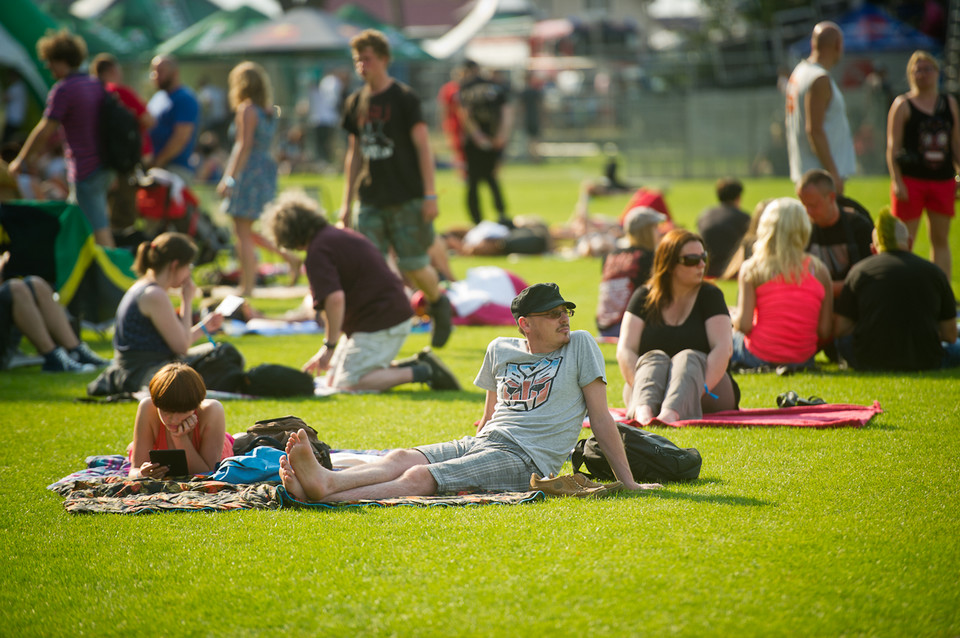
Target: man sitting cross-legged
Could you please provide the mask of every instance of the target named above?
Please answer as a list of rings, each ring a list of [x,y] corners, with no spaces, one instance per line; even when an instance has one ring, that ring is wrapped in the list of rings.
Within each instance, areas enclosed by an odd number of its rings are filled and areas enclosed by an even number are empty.
[[[296,499],[312,503],[427,495],[464,491],[523,491],[529,489],[531,474],[557,474],[579,436],[584,415],[589,414],[593,431],[617,478],[629,489],[648,489],[659,485],[638,485],[633,479],[619,433],[608,410],[603,356],[588,331],[570,331],[569,318],[576,305],[563,299],[555,283],[531,285],[516,296],[510,307],[523,338],[497,338],[489,345],[475,384],[487,391],[484,410],[476,435],[451,442],[393,451],[376,461],[335,472],[324,469],[315,459],[303,431],[289,438],[285,456],[281,458],[280,476],[285,488]]]

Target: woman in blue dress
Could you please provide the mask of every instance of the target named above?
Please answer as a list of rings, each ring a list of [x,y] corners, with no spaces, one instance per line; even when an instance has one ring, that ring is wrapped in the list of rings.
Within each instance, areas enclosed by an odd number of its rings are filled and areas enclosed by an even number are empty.
[[[271,242],[253,229],[253,225],[269,202],[275,198],[277,187],[277,164],[269,151],[277,127],[277,117],[272,103],[272,92],[269,79],[264,69],[257,63],[245,61],[233,68],[229,75],[229,102],[235,113],[235,141],[222,178],[216,190],[224,200],[226,212],[233,218],[240,266],[240,294],[245,297],[252,294],[257,278],[257,246],[279,254],[289,263],[295,282],[303,262],[296,255],[279,249]]]

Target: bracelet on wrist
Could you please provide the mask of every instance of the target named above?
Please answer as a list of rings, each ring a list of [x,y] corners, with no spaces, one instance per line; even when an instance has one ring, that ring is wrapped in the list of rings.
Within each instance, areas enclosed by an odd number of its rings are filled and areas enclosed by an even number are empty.
[[[224,184],[228,187],[230,188],[234,188],[236,184],[235,178],[232,176],[227,175],[223,177]]]
[[[337,346],[337,342],[333,342],[325,340],[323,343],[323,346],[330,350],[335,350]]]
[[[424,195],[423,199],[426,200],[436,200],[438,195],[434,194],[426,194],[428,195]]]

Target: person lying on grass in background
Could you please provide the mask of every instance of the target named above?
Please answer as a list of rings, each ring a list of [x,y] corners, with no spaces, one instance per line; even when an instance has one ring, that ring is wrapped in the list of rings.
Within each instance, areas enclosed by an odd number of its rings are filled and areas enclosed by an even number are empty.
[[[134,435],[129,452],[131,467],[129,474],[130,478],[164,478],[169,468],[149,461],[150,449],[180,449],[185,450],[189,474],[212,472],[220,460],[233,454],[232,438],[225,433],[225,413],[221,402],[206,398],[206,389],[202,378],[194,369],[183,363],[171,363],[161,368],[151,379],[149,385],[150,397],[141,400],[136,413]]]
[[[279,474],[288,494],[303,502],[327,502],[428,495],[465,491],[528,491],[532,474],[550,475],[560,471],[581,431],[583,417],[589,414],[593,431],[619,480],[629,489],[650,489],[659,485],[641,485],[634,482],[619,433],[607,407],[604,359],[590,332],[580,330],[571,332],[569,319],[576,305],[563,299],[556,284],[543,282],[526,288],[514,298],[511,308],[522,338],[499,337],[490,343],[475,383],[486,391],[484,410],[475,435],[455,441],[394,451],[370,463],[333,473],[316,462],[303,429],[289,438]]]

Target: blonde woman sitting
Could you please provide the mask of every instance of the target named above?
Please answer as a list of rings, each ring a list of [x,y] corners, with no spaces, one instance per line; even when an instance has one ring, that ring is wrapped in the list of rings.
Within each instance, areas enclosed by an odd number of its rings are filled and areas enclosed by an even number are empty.
[[[760,219],[753,254],[740,268],[738,304],[732,315],[734,331],[732,365],[747,368],[772,367],[784,365],[802,367],[811,365],[820,343],[828,342],[832,335],[833,295],[826,292],[833,290],[828,268],[817,258],[804,252],[811,233],[811,224],[802,203],[792,198],[780,198],[772,201],[764,210]]]

